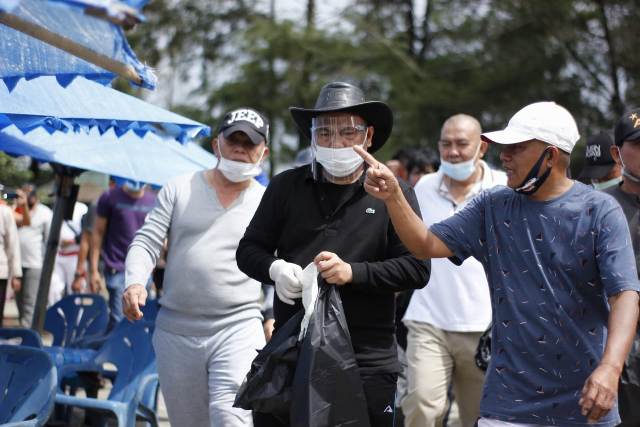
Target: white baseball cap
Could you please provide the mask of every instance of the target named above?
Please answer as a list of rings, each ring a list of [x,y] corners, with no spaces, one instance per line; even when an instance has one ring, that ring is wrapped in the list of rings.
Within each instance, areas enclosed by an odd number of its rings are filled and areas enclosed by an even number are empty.
[[[563,107],[553,102],[537,102],[526,106],[517,112],[509,121],[507,127],[503,130],[484,133],[480,136],[484,141],[502,144],[514,144],[535,139],[557,147],[570,154],[580,137],[576,123],[572,115]]]

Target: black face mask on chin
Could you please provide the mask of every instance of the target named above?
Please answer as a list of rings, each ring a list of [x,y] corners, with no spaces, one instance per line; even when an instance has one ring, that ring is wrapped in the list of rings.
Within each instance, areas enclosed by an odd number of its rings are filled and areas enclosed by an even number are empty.
[[[547,147],[540,156],[539,158],[523,181],[514,191],[521,194],[530,195],[534,194],[544,183],[550,174],[552,167],[548,167],[546,171],[542,175],[538,176],[538,174],[543,163],[548,154],[548,149],[551,147]]]

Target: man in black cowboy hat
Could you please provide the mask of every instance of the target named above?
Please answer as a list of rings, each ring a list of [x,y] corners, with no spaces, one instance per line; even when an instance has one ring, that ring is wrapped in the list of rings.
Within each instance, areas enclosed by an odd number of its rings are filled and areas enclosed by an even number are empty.
[[[291,113],[300,131],[311,139],[312,163],[280,174],[272,180],[238,248],[237,257],[238,267],[251,277],[264,283],[275,284],[277,297],[274,303],[276,329],[301,309],[301,270],[313,261],[326,282],[339,288],[357,362],[360,368],[372,426],[391,426],[394,418],[394,399],[398,369],[395,339],[395,315],[394,291],[424,287],[429,275],[428,265],[412,256],[400,241],[391,224],[384,203],[368,195],[362,187],[364,164],[351,147],[357,145],[373,153],[385,143],[392,129],[392,112],[386,104],[376,101],[365,102],[362,90],[350,84],[335,82],[323,86],[314,109],[290,108]],[[280,426],[276,420],[262,414],[253,414],[256,426]],[[402,188],[415,213],[420,211],[414,193],[407,185]]]

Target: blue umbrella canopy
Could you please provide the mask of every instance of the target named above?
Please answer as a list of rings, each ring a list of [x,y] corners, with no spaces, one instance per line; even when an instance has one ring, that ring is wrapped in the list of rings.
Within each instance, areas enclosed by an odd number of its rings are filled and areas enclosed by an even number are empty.
[[[209,135],[211,130],[207,126],[113,89],[83,78],[77,78],[65,88],[57,84],[54,77],[41,77],[30,81],[21,80],[11,92],[4,84],[0,83],[0,130],[13,124],[23,132],[27,132],[37,127],[43,127],[50,131],[64,131],[86,129],[96,127],[102,132],[113,128],[118,136],[131,130],[143,136],[149,131],[165,133],[183,142],[195,137]]]
[[[112,5],[121,3],[96,0],[58,1],[34,0],[0,0],[0,77],[11,90],[21,78],[30,79],[41,76],[54,76],[62,86],[67,86],[77,75],[106,84],[114,79],[117,74],[124,76],[133,83],[148,88],[155,88],[156,78],[152,71],[138,60],[128,43],[121,28],[107,20],[85,14],[85,10],[93,4],[99,10],[101,2],[107,15],[118,13]],[[84,4],[86,8],[70,7],[67,3]]]
[[[135,181],[161,186],[173,177],[200,170],[211,168],[216,165],[216,158],[193,142],[182,144],[172,138],[164,138],[153,133],[148,133],[142,137],[131,131],[118,137],[112,129],[102,134],[95,128],[87,133],[57,132],[50,133],[40,127],[24,134],[15,125],[0,131],[0,150],[15,156],[25,155],[43,162],[57,163],[66,166],[103,173]]]
[[[148,0],[125,0],[121,1],[113,0],[48,0],[54,2],[58,2],[81,8],[89,13],[94,13],[98,11],[109,17],[119,20],[126,18],[126,16],[133,16],[139,21],[145,21],[144,15],[141,12],[142,8],[148,3]],[[20,1],[18,0],[0,0],[0,4],[3,1]]]

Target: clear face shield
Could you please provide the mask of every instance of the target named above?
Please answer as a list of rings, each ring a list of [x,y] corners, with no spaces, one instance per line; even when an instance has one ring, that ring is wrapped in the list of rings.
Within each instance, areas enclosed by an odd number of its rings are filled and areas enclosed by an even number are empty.
[[[312,164],[314,176],[317,176],[316,162],[322,165],[324,171],[332,177],[344,178],[358,171],[363,163],[362,159],[352,148],[357,145],[365,146],[367,139],[367,126],[360,117],[348,114],[340,114],[338,115],[325,115],[312,118],[311,137],[312,135],[311,147],[314,160]]]

